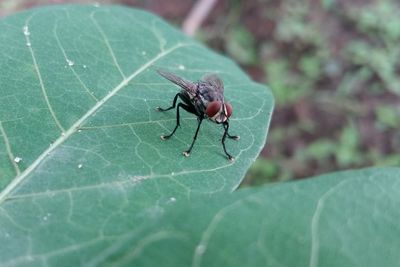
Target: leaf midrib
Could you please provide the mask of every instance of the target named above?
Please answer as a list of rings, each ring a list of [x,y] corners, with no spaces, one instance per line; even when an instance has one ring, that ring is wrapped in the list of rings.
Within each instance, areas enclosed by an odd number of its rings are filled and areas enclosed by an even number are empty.
[[[101,99],[87,112],[59,137],[52,145],[41,154],[39,155],[37,159],[30,164],[20,175],[15,177],[10,184],[8,184],[0,194],[0,205],[6,200],[8,195],[31,173],[47,156],[76,132],[80,125],[81,125],[93,114],[98,110],[110,99],[130,82],[134,78],[145,70],[154,63],[179,48],[187,46],[196,45],[192,44],[178,43],[170,48],[163,51],[148,61],[131,74],[131,75],[124,79],[112,90],[103,98]]]

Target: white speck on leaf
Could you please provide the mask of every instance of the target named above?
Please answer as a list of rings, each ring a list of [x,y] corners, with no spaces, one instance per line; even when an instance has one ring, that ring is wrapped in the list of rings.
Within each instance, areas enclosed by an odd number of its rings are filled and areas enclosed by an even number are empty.
[[[184,65],[180,65],[177,67],[181,70],[185,70],[185,66]]]
[[[74,64],[74,62],[72,60],[68,59],[66,59],[67,62],[69,66],[73,66]]]
[[[80,169],[84,166],[81,164],[79,164],[78,167]]]
[[[32,43],[28,42],[27,41],[26,46],[30,47],[32,45],[30,44]]]
[[[47,213],[43,218],[44,221],[47,221],[51,215],[51,213]]]
[[[196,248],[195,253],[198,255],[202,255],[204,254],[206,250],[206,246],[202,245],[198,245]]]
[[[14,160],[14,162],[18,163],[22,161],[22,158],[18,157],[15,157]]]
[[[29,36],[30,34],[29,29],[27,25],[23,26],[23,33],[25,36]]]
[[[146,179],[147,178],[149,177],[143,176],[133,176],[132,178],[131,176],[131,181],[134,183],[136,183]]]
[[[86,70],[87,66],[88,65],[83,65],[83,69],[84,67]]]
[[[158,206],[155,206],[145,210],[146,215],[151,217],[152,218],[156,218],[163,214],[164,213],[164,209],[162,207]]]

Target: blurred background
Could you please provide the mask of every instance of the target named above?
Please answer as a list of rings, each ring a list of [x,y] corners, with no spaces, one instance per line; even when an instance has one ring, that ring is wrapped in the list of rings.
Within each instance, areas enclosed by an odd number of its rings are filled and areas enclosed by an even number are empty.
[[[97,2],[119,4],[142,8],[157,14],[215,50],[232,58],[255,80],[269,85],[275,96],[276,103],[267,143],[260,156],[248,172],[243,186],[307,177],[332,171],[370,166],[400,165],[400,76],[400,1],[396,0],[195,0],[111,0]],[[90,1],[44,0],[0,0],[0,17],[38,5],[68,3],[86,3]]]

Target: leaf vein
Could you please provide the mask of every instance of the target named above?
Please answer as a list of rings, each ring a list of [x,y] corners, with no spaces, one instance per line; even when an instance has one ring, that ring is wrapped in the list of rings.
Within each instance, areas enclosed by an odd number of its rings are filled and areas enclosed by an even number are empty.
[[[350,181],[351,180],[342,180],[342,181],[331,188],[322,195],[319,199],[317,203],[316,209],[312,217],[311,224],[311,243],[310,258],[309,267],[314,267],[318,266],[319,256],[319,239],[318,235],[319,225],[319,221],[326,199],[328,199],[332,194],[346,183]]]
[[[92,12],[90,15],[90,18],[98,31],[102,37],[107,48],[108,49],[112,59],[114,63],[117,68],[123,79],[126,79],[125,75],[122,70],[117,60],[113,50],[108,40],[108,39],[103,30],[98,23],[94,17],[94,16],[96,12]]]
[[[6,148],[7,153],[10,160],[14,168],[17,175],[19,175],[21,172],[18,165],[17,164],[14,159],[16,159],[15,158],[12,151],[8,137],[3,126],[3,124],[0,120],[0,132],[3,137],[3,138]]]
[[[28,33],[24,31],[28,30],[29,24],[29,20],[33,17],[30,17],[26,22],[23,31],[23,33],[25,37],[27,46],[29,51],[31,55],[35,70],[38,77],[39,82],[43,96],[45,100],[47,106],[54,120],[56,125],[61,131],[61,132],[65,132],[65,130],[58,119],[53,109],[46,91],[39,66],[38,66],[34,50],[33,50],[30,38]]]
[[[212,235],[216,229],[218,225],[223,218],[225,214],[236,208],[236,206],[241,204],[243,200],[241,199],[225,207],[218,211],[212,219],[210,223],[205,230],[202,235],[200,241],[195,248],[193,254],[192,263],[191,267],[197,267],[201,266],[201,261],[203,256],[207,249],[210,240]]]
[[[12,181],[0,194],[0,204],[6,200],[8,196],[19,184],[23,182],[28,175],[41,163],[46,159],[48,154],[54,150],[67,140],[71,135],[75,133],[80,126],[97,111],[110,99],[115,95],[130,82],[130,81],[141,73],[154,63],[176,50],[182,47],[193,45],[193,44],[178,43],[170,48],[158,54],[140,67],[135,71],[128,77],[124,79],[103,98],[98,102],[86,113],[78,120],[62,135],[47,149],[23,172]]]
[[[73,74],[85,90],[94,101],[97,102],[99,101],[97,97],[90,91],[80,77],[76,72],[74,68],[69,63],[68,65],[69,69],[71,70]],[[58,21],[56,21],[54,26],[53,29],[53,33],[55,37],[57,43],[63,55],[66,62],[67,62],[71,59],[69,59],[63,46],[62,45],[58,35]]]

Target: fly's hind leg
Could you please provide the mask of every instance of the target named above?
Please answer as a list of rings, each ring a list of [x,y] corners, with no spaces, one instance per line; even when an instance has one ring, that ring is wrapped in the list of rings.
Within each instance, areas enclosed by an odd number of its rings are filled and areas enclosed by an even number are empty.
[[[174,108],[175,108],[177,100],[180,95],[180,93],[176,94],[173,100],[172,106],[168,108],[164,109],[160,107],[156,107],[156,110],[159,111],[163,112],[166,111],[170,110]]]
[[[189,156],[196,140],[202,121],[204,118],[204,116],[199,114],[191,102],[188,96],[187,97],[184,93],[180,92],[181,93],[176,94],[173,100],[172,106],[168,108],[164,109],[159,107],[156,108],[156,110],[161,111],[166,111],[175,108],[175,106],[177,106],[176,120],[176,124],[175,127],[172,132],[168,135],[162,135],[160,136],[162,140],[166,140],[170,138],[175,133],[177,129],[180,125],[180,108],[183,108],[184,110],[197,116],[198,120],[198,125],[194,136],[191,144],[188,150],[184,151],[183,150],[183,155],[187,157]],[[182,103],[176,104],[178,97],[184,102]]]
[[[176,121],[176,125],[172,132],[168,135],[162,135],[159,137],[163,140],[169,139],[175,132],[180,125],[180,112],[179,108],[182,108],[190,113],[193,113],[194,111],[194,109],[187,105],[182,103],[179,103],[177,106]]]
[[[172,132],[168,135],[162,135],[159,137],[163,140],[169,139],[175,132],[180,124],[180,117],[179,108],[184,106],[184,104],[180,103],[177,105],[176,120],[176,125]],[[176,103],[176,99],[178,95],[176,95],[176,97],[174,99],[173,107],[171,107],[165,110],[161,110],[164,111],[165,111],[169,109],[174,108]]]

